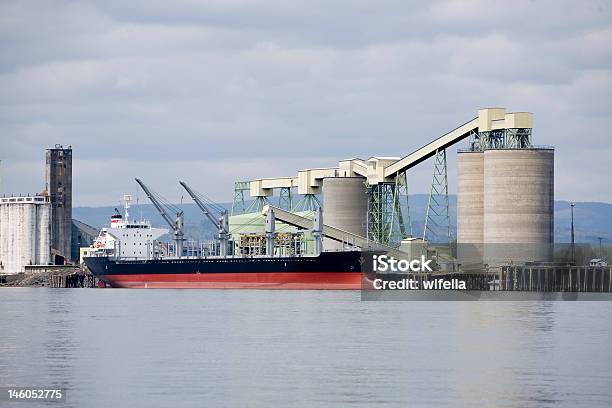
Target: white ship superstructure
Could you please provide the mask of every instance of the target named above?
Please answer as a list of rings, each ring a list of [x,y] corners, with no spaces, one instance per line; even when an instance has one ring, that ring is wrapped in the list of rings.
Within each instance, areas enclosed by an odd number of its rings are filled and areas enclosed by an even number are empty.
[[[125,209],[123,217],[118,210],[111,217],[110,227],[103,228],[93,244],[94,251],[90,252],[95,256],[99,256],[104,255],[117,257],[123,259],[152,259],[160,256],[159,245],[157,240],[169,231],[166,229],[152,227],[149,221],[131,221],[129,217],[129,212],[131,196],[124,196]]]

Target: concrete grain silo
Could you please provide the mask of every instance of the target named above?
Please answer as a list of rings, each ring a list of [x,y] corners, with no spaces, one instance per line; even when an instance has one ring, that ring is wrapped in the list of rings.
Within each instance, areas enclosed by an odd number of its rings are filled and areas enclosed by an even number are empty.
[[[457,211],[457,244],[458,258],[464,269],[477,269],[482,267],[484,234],[484,156],[482,151],[459,151],[458,160]]]
[[[0,198],[0,262],[2,266],[1,271],[5,274],[13,274],[25,271],[26,265],[47,265],[50,261],[50,202],[48,197],[40,196],[20,197],[6,197]]]
[[[490,149],[484,151],[484,218],[483,239],[485,243],[484,261],[492,266],[511,262],[542,261],[547,262],[552,260],[554,197],[554,150],[550,148],[527,148],[525,149]]]
[[[36,255],[36,209],[34,205],[19,205],[14,208],[18,211],[18,218],[21,225],[19,229],[22,232],[15,235],[19,237],[19,244],[21,251],[19,261],[20,265],[34,264]]]
[[[364,237],[366,236],[367,213],[367,198],[366,179],[361,177],[339,177],[335,178],[324,178],[322,187],[323,195],[324,223],[348,232]],[[324,243],[324,250],[336,250],[342,248],[342,243],[325,238]]]
[[[45,265],[51,263],[51,251],[50,253],[51,242],[50,219],[51,209],[50,205],[37,205],[36,208],[37,212],[36,217],[37,221],[36,226],[37,248],[36,261],[38,264]]]

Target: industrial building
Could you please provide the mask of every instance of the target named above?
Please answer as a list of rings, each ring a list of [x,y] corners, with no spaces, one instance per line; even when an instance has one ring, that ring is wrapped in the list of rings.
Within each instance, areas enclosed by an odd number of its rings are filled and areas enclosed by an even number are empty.
[[[81,260],[80,252],[81,248],[88,247],[93,244],[94,241],[98,235],[99,231],[97,228],[75,219],[73,219],[72,222],[71,235],[72,233],[71,242],[71,259],[73,262]]]
[[[54,148],[47,149],[46,154],[46,190],[49,194],[51,206],[51,245],[54,264],[63,264],[69,262],[71,258],[72,222],[72,150],[71,145],[64,149],[62,145],[55,145]]]
[[[184,183],[180,183],[218,231],[219,254],[238,256],[296,256],[319,253],[322,245],[325,251],[341,251],[349,247],[376,248],[405,257],[411,254],[428,254],[442,270],[453,271],[499,267],[503,265],[552,261],[553,250],[554,148],[532,144],[533,114],[528,112],[506,112],[505,108],[479,109],[477,116],[403,157],[372,156],[368,159],[352,158],[339,161],[336,167],[300,169],[294,175],[235,182],[231,215],[218,207],[214,217],[209,209],[215,205]],[[433,163],[428,203],[422,231],[415,232],[412,225],[409,190],[410,170],[431,158]],[[162,197],[152,191],[140,180],[136,180],[174,233],[174,255],[183,257],[184,215],[180,208],[162,201]],[[446,149],[461,142],[467,142],[467,147],[458,151],[458,171],[457,238],[452,235],[449,196],[449,180]],[[250,195],[250,205],[246,205],[246,194]]]
[[[12,274],[31,270],[30,265],[66,265],[79,259],[79,246],[89,246],[97,234],[96,229],[76,220],[72,220],[72,148],[57,145],[46,151],[46,189],[39,195],[2,197],[0,201],[0,274]]]
[[[33,196],[16,196],[0,198],[0,274],[13,274],[24,272],[27,265],[48,265],[51,259],[50,248],[50,219],[51,209],[49,197],[45,195],[35,195]]]
[[[504,264],[532,262],[551,262],[553,255],[554,169],[554,148],[546,146],[533,146],[531,138],[532,121],[529,115],[513,124],[507,124],[511,130],[500,131],[494,127],[495,123],[506,119],[504,109],[491,109],[488,123],[483,123],[479,132],[470,138],[469,148],[458,151],[457,231],[458,259],[466,268],[479,268],[485,265],[492,267]]]
[[[467,142],[468,148],[459,150],[458,167],[457,244],[458,266],[468,270],[470,265],[482,266],[513,262],[548,261],[552,259],[554,179],[554,148],[534,146],[531,142],[533,115],[528,112],[509,113],[503,108],[480,109],[477,116],[404,157],[372,157],[366,160],[355,158],[340,161],[337,167],[302,169],[296,175],[236,182],[232,215],[229,219],[230,232],[239,254],[242,235],[246,232],[263,235],[264,221],[261,211],[278,191],[278,207],[309,219],[317,207],[323,207],[325,225],[335,228],[336,239],[325,237],[325,250],[338,250],[356,240],[365,243],[377,243],[393,248],[405,248],[423,243],[444,244],[449,248],[456,240],[451,234],[446,149],[460,142]],[[430,158],[434,160],[427,212],[422,233],[413,231],[409,199],[409,170]],[[253,200],[248,208],[244,205],[246,191]],[[298,233],[300,221],[295,223],[289,232]],[[447,248],[447,257],[454,258],[452,251]],[[344,233],[346,241],[338,239]]]

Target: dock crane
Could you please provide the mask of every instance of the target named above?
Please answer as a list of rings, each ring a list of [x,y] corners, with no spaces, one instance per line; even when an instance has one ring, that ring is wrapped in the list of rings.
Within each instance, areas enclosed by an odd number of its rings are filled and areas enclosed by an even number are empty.
[[[187,192],[196,204],[211,222],[218,230],[218,237],[220,245],[220,255],[224,257],[228,255],[229,227],[229,218],[228,211],[224,209],[218,218],[215,218],[203,201],[200,196],[193,191],[184,181],[178,181]]]
[[[159,199],[140,179],[136,178],[135,180],[139,185],[165,221],[172,228],[175,242],[175,256],[181,258],[183,251],[183,243],[185,239],[183,230],[184,224],[184,216],[183,211],[176,207],[176,218],[173,220],[167,213],[164,205],[159,200]]]

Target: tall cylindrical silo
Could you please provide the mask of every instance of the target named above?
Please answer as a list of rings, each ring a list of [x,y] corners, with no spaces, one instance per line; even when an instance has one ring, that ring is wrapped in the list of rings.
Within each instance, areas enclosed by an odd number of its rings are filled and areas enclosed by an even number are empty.
[[[458,260],[464,270],[482,268],[483,253],[484,231],[484,156],[482,151],[459,151],[458,156],[457,216],[457,242]]]
[[[34,263],[39,265],[40,251],[40,239],[41,235],[40,212],[40,205],[34,205],[34,214],[35,218],[34,225],[34,234],[33,238],[35,245]]]
[[[49,264],[51,260],[50,257],[50,204],[42,204],[37,206],[38,208],[38,228],[39,234],[37,238],[38,242],[38,248],[37,263],[43,265]]]
[[[9,216],[10,206],[9,204],[3,204],[1,207],[1,211],[2,223],[0,226],[2,229],[0,245],[1,256],[0,257],[2,261],[3,267],[3,273],[11,273],[8,268],[8,264],[10,260],[11,256],[9,251],[10,245],[10,220]]]
[[[324,224],[338,228],[345,231],[365,237],[366,235],[367,213],[367,195],[366,182],[365,178],[359,177],[340,177],[336,178],[325,178],[323,181],[323,216]],[[342,243],[328,239],[324,239],[324,246],[325,250],[335,250],[342,249]]]
[[[552,261],[554,198],[554,149],[533,148],[531,149],[493,149],[484,151],[484,225],[483,236],[485,244],[484,258],[486,263],[492,266],[510,262],[522,263],[528,261]]]
[[[35,215],[36,207],[34,203],[23,203],[18,205],[22,206],[23,222],[23,227],[21,231],[22,254],[21,269],[26,265],[35,264],[36,254],[36,213]]]
[[[8,262],[7,260],[8,273],[13,274],[21,272],[21,265],[23,253],[22,236],[21,231],[23,227],[23,207],[17,204],[11,203],[9,206],[9,244]]]
[[[8,205],[2,203],[0,206],[0,263],[2,263],[2,268],[0,268],[0,272],[4,273],[8,273],[6,267],[7,258],[8,252],[8,233],[7,235],[8,227],[8,210],[7,212]]]

